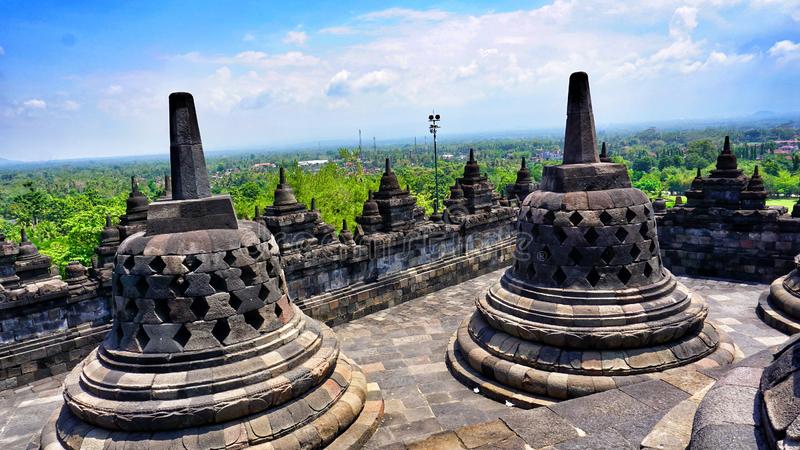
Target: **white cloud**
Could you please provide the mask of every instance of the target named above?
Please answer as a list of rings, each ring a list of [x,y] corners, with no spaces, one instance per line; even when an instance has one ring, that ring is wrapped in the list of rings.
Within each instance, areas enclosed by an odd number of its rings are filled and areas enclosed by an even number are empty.
[[[116,84],[108,86],[105,90],[105,95],[109,96],[113,96],[118,94],[122,92],[123,90],[122,86]]]
[[[242,38],[242,41],[245,42],[251,42],[255,40],[255,36],[251,33],[245,33]]]
[[[283,43],[289,44],[303,46],[307,41],[309,37],[305,32],[301,31],[290,31],[286,33],[283,39]]]
[[[698,25],[697,17],[698,9],[694,7],[686,6],[680,6],[674,12],[669,27],[670,35],[677,38],[683,38],[690,34]]]
[[[769,55],[776,58],[780,62],[785,63],[793,60],[800,59],[800,42],[796,43],[790,40],[783,40],[775,43],[768,51]]]
[[[331,27],[323,28],[318,31],[320,34],[339,35],[350,35],[358,33],[354,28],[346,26],[335,26]]]
[[[43,110],[47,108],[47,105],[45,101],[37,98],[33,98],[25,101],[21,104],[24,108],[34,110]]]
[[[64,110],[65,111],[75,111],[79,110],[81,105],[77,102],[73,100],[66,100],[60,104],[60,108]]]
[[[438,9],[422,10],[416,10],[412,9],[396,7],[361,15],[359,19],[372,21],[392,19],[396,19],[408,21],[440,21],[451,17],[449,13]]]

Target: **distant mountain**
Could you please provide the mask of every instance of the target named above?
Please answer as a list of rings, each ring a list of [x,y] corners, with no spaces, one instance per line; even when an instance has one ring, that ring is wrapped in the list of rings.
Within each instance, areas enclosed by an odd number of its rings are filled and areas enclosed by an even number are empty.
[[[22,162],[20,161],[12,160],[4,158],[0,158],[0,166],[4,166],[21,164]]]

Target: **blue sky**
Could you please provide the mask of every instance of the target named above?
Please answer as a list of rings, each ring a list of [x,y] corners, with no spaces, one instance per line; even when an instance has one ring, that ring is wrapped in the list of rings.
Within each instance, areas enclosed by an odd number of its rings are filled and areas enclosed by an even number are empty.
[[[762,110],[781,112],[800,111],[800,0],[651,0],[647,1],[583,0],[472,2],[371,1],[267,2],[262,1],[84,2],[2,0],[0,4],[0,157],[24,160],[160,153],[168,153],[167,95],[173,91],[191,91],[195,97],[206,149],[266,148],[319,140],[355,138],[360,127],[368,138],[386,139],[426,135],[426,116],[433,106],[444,116],[442,134],[563,126],[567,78],[576,69],[589,72],[597,124],[632,123],[678,119],[736,117]]]

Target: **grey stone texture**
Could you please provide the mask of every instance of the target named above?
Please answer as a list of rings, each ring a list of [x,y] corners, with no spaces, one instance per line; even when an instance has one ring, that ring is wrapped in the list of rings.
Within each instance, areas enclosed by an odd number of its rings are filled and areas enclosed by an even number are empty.
[[[453,379],[446,367],[443,349],[464,316],[474,308],[474,299],[485,291],[504,271],[499,270],[352,321],[334,328],[343,351],[359,365],[370,380],[380,383],[386,403],[385,419],[366,447],[373,448],[411,444],[433,433],[453,430],[468,448],[522,448],[526,443],[510,430],[506,431],[496,421],[521,410],[486,398]],[[755,300],[768,285],[736,283],[716,280],[681,278],[681,282],[708,298],[711,318],[721,325],[745,355],[751,355],[785,340],[786,336],[763,323],[752,313]],[[0,439],[9,450],[21,449],[46,421],[50,411],[62,401],[60,386],[64,374],[0,393]],[[692,395],[715,380],[699,372],[682,371],[667,371],[660,379]],[[634,419],[614,430],[632,441],[647,434],[654,425],[653,415]],[[666,409],[666,404],[654,394],[662,396],[663,390],[642,389],[630,394],[643,403]],[[591,443],[594,433],[583,430],[587,436],[577,438]],[[671,402],[681,397],[673,394],[664,397]],[[763,364],[768,364],[772,357],[768,352]]]
[[[117,248],[112,277],[113,325],[103,342],[68,374],[64,382],[64,403],[43,427],[39,447],[74,449],[117,445],[174,448],[240,448],[254,446],[276,448],[347,448],[362,445],[374,430],[384,411],[378,385],[367,383],[364,373],[340,352],[337,338],[328,327],[305,316],[289,298],[278,245],[268,229],[258,222],[236,222],[229,196],[203,197],[203,179],[194,175],[206,172],[192,100],[188,94],[170,95],[173,180],[177,163],[182,178],[173,183],[174,200],[157,202],[149,207],[146,229],[127,238]],[[73,266],[69,281],[76,286],[85,283],[83,270]]]
[[[462,323],[447,350],[448,362],[455,377],[489,397],[531,407],[612,389],[644,380],[643,375],[692,364],[727,364],[733,360],[734,350],[712,323],[704,321],[709,311],[702,297],[687,290],[661,263],[653,206],[642,192],[632,188],[623,165],[598,162],[594,142],[593,122],[586,73],[576,73],[570,79],[570,86],[564,164],[545,168],[540,190],[529,194],[520,207],[514,265],[476,303],[476,312]]]

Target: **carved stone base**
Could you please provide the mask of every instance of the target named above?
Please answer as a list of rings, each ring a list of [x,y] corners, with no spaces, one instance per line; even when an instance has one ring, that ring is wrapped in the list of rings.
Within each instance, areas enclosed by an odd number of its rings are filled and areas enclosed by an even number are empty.
[[[448,345],[447,362],[452,374],[463,383],[483,395],[499,401],[508,401],[520,408],[531,408],[548,405],[558,401],[579,397],[657,378],[662,371],[681,366],[688,369],[708,368],[726,365],[734,360],[735,348],[732,342],[707,321],[702,330],[665,345],[643,348],[606,351],[564,350],[551,346],[535,344],[493,329],[484,322],[478,312],[463,322]]]
[[[789,275],[775,279],[771,285],[769,293],[765,293],[760,297],[756,310],[757,315],[768,325],[784,333],[791,335],[800,332],[800,312],[800,299],[787,290],[784,285]]]
[[[115,443],[137,443],[139,448],[159,448],[214,449],[241,448],[253,446],[278,449],[289,448],[350,448],[363,445],[376,429],[383,415],[383,401],[377,383],[368,384],[362,371],[346,357],[340,355],[333,373],[326,382],[288,403],[239,419],[210,425],[166,431],[138,432],[113,431],[91,425],[78,419],[68,407],[64,406],[53,415],[42,431],[41,449],[115,448]]]

